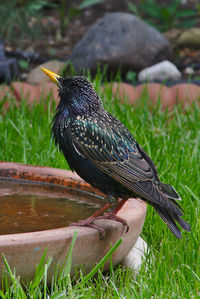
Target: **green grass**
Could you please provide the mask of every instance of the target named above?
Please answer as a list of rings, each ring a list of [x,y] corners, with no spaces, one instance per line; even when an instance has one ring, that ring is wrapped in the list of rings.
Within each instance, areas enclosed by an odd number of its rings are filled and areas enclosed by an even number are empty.
[[[144,94],[136,107],[132,107],[127,104],[121,105],[118,97],[112,99],[111,89],[107,87],[103,95],[100,91],[100,80],[98,76],[94,81],[96,87],[104,100],[104,107],[122,121],[129,129],[137,140],[149,154],[156,165],[162,181],[171,184],[176,188],[182,199],[181,205],[184,210],[184,217],[191,225],[192,229],[191,233],[184,232],[181,241],[175,238],[152,208],[149,206],[143,230],[142,236],[150,248],[150,252],[138,275],[131,270],[120,266],[103,275],[99,269],[97,275],[84,282],[86,276],[80,271],[77,275],[77,282],[72,282],[67,275],[61,284],[55,281],[48,288],[44,282],[48,271],[46,266],[40,283],[34,287],[33,283],[24,287],[24,295],[33,298],[44,298],[48,295],[52,298],[110,298],[200,298],[200,257],[199,248],[200,224],[199,220],[200,208],[200,163],[199,159],[200,141],[199,127],[200,121],[200,108],[195,104],[187,108],[183,114],[181,107],[176,106],[173,112],[162,111],[160,105],[154,106],[148,105],[148,95]],[[2,110],[0,118],[0,160],[10,161],[61,168],[67,168],[66,162],[62,155],[54,145],[50,133],[50,125],[55,105],[47,99],[41,99],[41,105],[34,105],[30,110],[25,101],[18,107],[14,106],[14,99],[6,99],[13,106],[6,112]],[[0,295],[4,298],[10,298],[11,294],[16,298],[14,291],[20,282],[15,278],[10,287],[6,286]]]

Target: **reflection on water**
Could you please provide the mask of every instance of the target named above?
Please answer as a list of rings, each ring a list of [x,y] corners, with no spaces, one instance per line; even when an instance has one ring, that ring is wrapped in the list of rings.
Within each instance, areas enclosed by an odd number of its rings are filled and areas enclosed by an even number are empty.
[[[0,235],[17,233],[38,231],[69,226],[68,225],[72,222],[76,222],[81,219],[85,219],[91,215],[105,203],[103,199],[92,194],[75,189],[59,187],[60,186],[44,185],[43,186],[27,183],[18,183],[11,181],[0,180]]]

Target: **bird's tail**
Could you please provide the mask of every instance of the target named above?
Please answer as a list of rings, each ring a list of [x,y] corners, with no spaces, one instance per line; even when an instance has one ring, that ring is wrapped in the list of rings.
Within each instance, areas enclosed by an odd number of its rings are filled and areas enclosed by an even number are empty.
[[[177,238],[181,238],[182,236],[180,231],[176,224],[176,222],[186,231],[190,231],[191,229],[189,224],[180,217],[183,215],[181,206],[176,202],[176,200],[180,200],[180,198],[178,194],[174,188],[170,185],[159,182],[158,184],[158,188],[161,193],[163,197],[165,197],[168,203],[167,205],[157,205],[155,204],[153,205],[155,209],[163,220],[167,225],[168,227]]]

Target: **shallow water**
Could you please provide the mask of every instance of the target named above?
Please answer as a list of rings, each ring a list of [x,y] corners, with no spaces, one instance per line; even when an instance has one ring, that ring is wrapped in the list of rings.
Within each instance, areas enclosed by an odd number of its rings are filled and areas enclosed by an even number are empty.
[[[76,222],[81,219],[84,219],[90,216],[106,202],[103,199],[95,195],[77,189],[48,185],[31,184],[26,182],[22,183],[17,183],[16,181],[0,180],[0,235],[27,232],[31,232],[64,227],[68,226],[72,222]]]

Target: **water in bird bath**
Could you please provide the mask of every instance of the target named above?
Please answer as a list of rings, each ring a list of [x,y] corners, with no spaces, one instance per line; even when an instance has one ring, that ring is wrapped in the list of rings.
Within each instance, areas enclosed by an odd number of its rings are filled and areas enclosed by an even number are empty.
[[[20,182],[20,183],[10,180],[0,180],[0,235],[39,231],[57,228],[66,227],[72,222],[76,222],[81,219],[85,219],[91,215],[105,203],[105,200],[98,196],[78,189],[74,189],[67,187],[54,186],[49,184],[43,185],[35,183]]]

